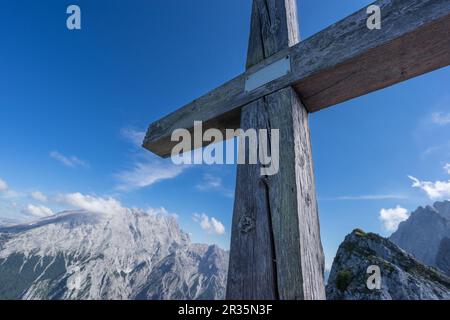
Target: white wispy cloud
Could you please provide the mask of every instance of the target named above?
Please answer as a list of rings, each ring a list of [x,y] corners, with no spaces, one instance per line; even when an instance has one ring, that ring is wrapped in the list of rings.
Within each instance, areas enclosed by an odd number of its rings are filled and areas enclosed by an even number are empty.
[[[127,169],[119,172],[114,175],[117,181],[116,190],[124,192],[131,191],[137,189],[148,187],[158,182],[174,178],[181,174],[187,166],[176,165],[168,160],[165,161],[155,157],[141,147],[143,141],[145,137],[146,132],[142,130],[137,130],[129,127],[121,129],[121,136],[131,143],[135,147],[140,151],[132,155],[132,162]]]
[[[204,191],[204,190],[208,190],[212,188],[216,188],[214,189],[220,188],[224,185],[222,185],[222,180],[220,177],[214,176],[210,174],[205,174],[203,177],[203,181],[195,187],[198,189]]]
[[[322,198],[319,200],[326,201],[349,201],[370,200],[396,200],[407,199],[407,196],[394,194],[376,194],[372,195],[368,195],[346,196],[342,196],[327,198]]]
[[[427,181],[422,181],[412,176],[408,176],[413,182],[412,187],[419,188],[423,190],[431,200],[446,199],[450,199],[450,180],[446,181],[437,181],[433,182]]]
[[[177,219],[178,217],[179,216],[175,213],[172,213],[167,210],[166,208],[162,207],[158,208],[148,208],[145,212],[150,215],[163,216],[167,216],[172,217]]]
[[[117,190],[122,191],[128,191],[136,189],[148,187],[160,181],[174,178],[181,174],[185,167],[175,165],[171,163],[159,161],[151,161],[147,162],[135,162],[130,169],[115,174],[115,176],[118,181]]]
[[[122,137],[129,141],[134,145],[137,147],[141,147],[146,134],[146,133],[147,132],[138,130],[131,128],[122,128],[121,133]]]
[[[47,196],[41,192],[39,191],[34,191],[30,194],[33,199],[40,202],[47,202],[48,200]]]
[[[424,150],[421,155],[422,158],[428,157],[431,155],[442,153],[443,154],[450,154],[449,149],[450,151],[450,142],[446,142],[448,143],[445,143],[429,147]]]
[[[11,189],[8,184],[5,180],[0,179],[0,195],[2,198],[11,199],[20,197],[21,195],[17,192]]]
[[[421,117],[413,134],[415,141],[423,151],[420,156],[421,158],[436,157],[436,156],[442,159],[447,159],[450,155],[450,142],[448,132],[448,127],[450,124],[450,114],[448,106],[450,105],[450,96],[447,95],[434,102],[434,106],[432,107],[435,111],[427,114]]]
[[[74,168],[75,167],[86,167],[88,166],[86,162],[82,160],[75,156],[66,156],[57,151],[53,151],[51,152],[50,153],[50,157],[58,161],[64,165],[68,167]]]
[[[390,232],[395,232],[401,222],[407,220],[409,217],[408,210],[400,206],[395,207],[397,208],[385,209],[384,208],[380,210],[379,218],[382,222],[385,229]]]
[[[431,118],[433,123],[438,125],[443,126],[450,124],[450,113],[442,112],[434,112],[436,113],[432,113]]]
[[[104,197],[92,195],[87,195],[77,192],[79,193],[60,194],[56,200],[60,203],[69,206],[73,209],[79,209],[95,214],[118,215],[124,213],[131,209],[126,207],[118,200],[113,197]],[[145,210],[133,207],[132,209],[144,213],[151,215],[172,217],[174,218],[178,218],[178,214],[170,212],[165,207],[155,208],[149,208]]]
[[[5,181],[0,178],[0,192],[4,192],[4,191],[8,190],[8,185]]]
[[[38,206],[30,204],[24,208],[23,213],[27,214],[25,215],[30,215],[37,218],[43,218],[48,217],[54,215],[54,213],[50,208],[43,206]]]
[[[22,196],[22,194],[16,191],[12,190],[8,190],[4,193],[4,197],[10,199],[18,198]]]
[[[223,224],[220,221],[213,217],[210,218],[209,216],[203,213],[202,214],[194,213],[192,218],[195,222],[199,223],[201,228],[209,233],[212,233],[218,235],[224,235],[225,233],[225,228]]]
[[[87,195],[80,193],[72,193],[68,194],[62,194],[57,197],[59,202],[70,206],[74,208],[84,210],[92,213],[109,214],[116,214],[124,212],[126,209],[119,201],[111,197],[102,197]]]
[[[210,191],[216,191],[227,197],[233,197],[235,193],[224,186],[221,178],[217,176],[215,176],[211,174],[204,174],[201,182],[200,183],[196,185],[196,189],[203,192]]]
[[[0,179],[0,192],[2,192],[8,190],[8,185],[5,180]]]
[[[444,169],[449,175],[450,173],[450,163],[446,163],[448,164],[445,164]]]

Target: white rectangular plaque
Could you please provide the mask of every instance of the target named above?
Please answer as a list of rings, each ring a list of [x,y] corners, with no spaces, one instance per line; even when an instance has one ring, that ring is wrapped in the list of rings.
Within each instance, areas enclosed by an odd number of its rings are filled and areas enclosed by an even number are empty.
[[[290,56],[287,56],[282,59],[275,62],[259,70],[253,74],[247,77],[245,84],[245,91],[248,92],[252,91],[264,85],[290,73],[291,69],[291,65]]]

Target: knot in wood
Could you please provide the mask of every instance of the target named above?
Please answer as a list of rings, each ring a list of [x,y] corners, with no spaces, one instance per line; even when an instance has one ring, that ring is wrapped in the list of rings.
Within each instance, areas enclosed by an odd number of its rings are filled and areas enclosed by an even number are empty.
[[[242,216],[239,222],[239,228],[242,233],[248,233],[254,229],[255,225],[254,219],[246,214]]]
[[[303,156],[301,154],[299,161],[300,167],[303,168],[305,167],[305,160]]]
[[[274,35],[275,33],[276,35],[279,29],[280,21],[279,19],[276,19],[270,26],[269,32]]]
[[[310,196],[308,192],[305,197],[305,202],[307,207],[310,207],[311,205],[311,203],[312,201]]]

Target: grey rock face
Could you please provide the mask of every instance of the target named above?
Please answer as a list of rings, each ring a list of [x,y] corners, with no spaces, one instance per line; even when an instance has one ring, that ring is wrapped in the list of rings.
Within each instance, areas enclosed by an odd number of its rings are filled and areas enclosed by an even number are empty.
[[[223,299],[225,294],[228,259],[228,253],[218,247],[191,243],[188,235],[181,230],[174,218],[166,216],[157,216],[133,210],[127,210],[119,214],[110,215],[85,212],[66,212],[31,224],[0,227],[0,299]]]
[[[445,238],[450,238],[450,201],[436,202],[433,206],[420,207],[412,213],[409,219],[400,224],[398,229],[390,238],[390,240],[406,251],[410,253],[420,261],[428,265],[437,267],[436,259],[441,242]]]
[[[441,202],[437,202],[433,205],[437,212],[442,216],[448,220],[450,220],[450,201],[445,201]]]
[[[365,233],[360,230],[356,230],[347,236],[339,248],[332,267],[327,287],[327,299],[334,300],[415,300],[433,300],[450,299],[450,278],[430,267],[423,265],[412,256],[401,249],[389,240],[372,233]],[[366,269],[372,265],[380,266],[381,274],[381,290],[369,290],[366,283],[369,276]]]
[[[450,239],[448,238],[444,238],[441,242],[436,258],[436,266],[442,271],[449,276],[450,276]]]

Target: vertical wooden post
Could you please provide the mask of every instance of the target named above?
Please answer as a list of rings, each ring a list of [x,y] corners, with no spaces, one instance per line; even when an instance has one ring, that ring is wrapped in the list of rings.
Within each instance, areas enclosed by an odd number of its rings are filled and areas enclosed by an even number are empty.
[[[323,280],[324,258],[320,238],[320,234],[307,111],[292,88],[286,88],[267,96],[244,107],[241,113],[241,128],[245,130],[250,128],[259,129],[280,129],[280,172],[273,176],[261,176],[260,165],[238,165],[236,192],[233,220],[229,271],[227,289],[227,299],[326,299]],[[248,68],[281,50],[295,44],[299,41],[296,0],[254,0],[247,63]]]

